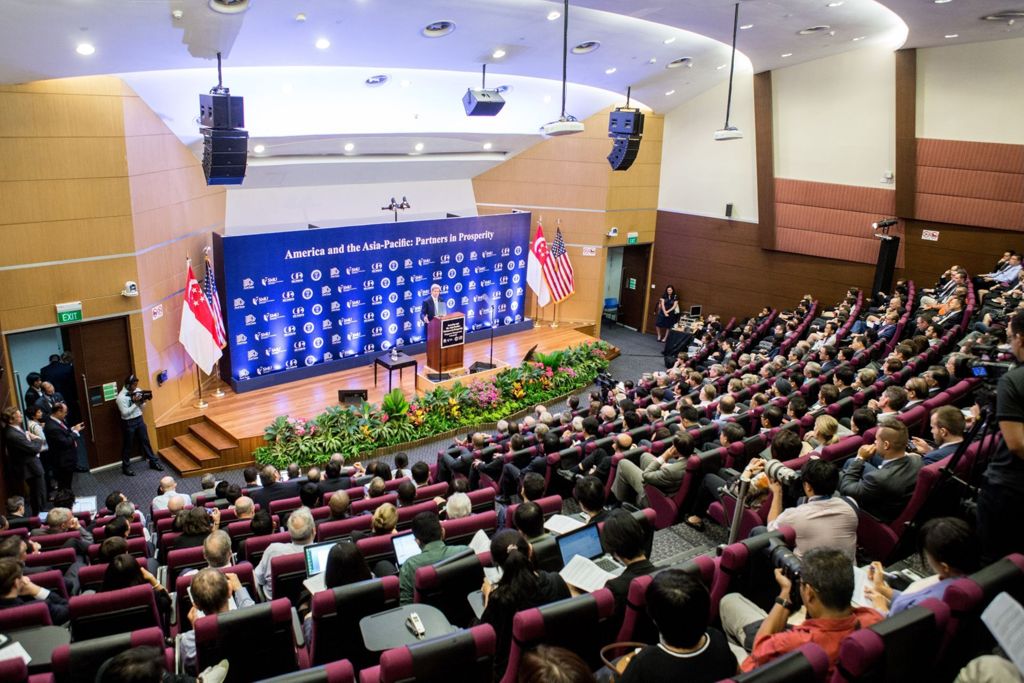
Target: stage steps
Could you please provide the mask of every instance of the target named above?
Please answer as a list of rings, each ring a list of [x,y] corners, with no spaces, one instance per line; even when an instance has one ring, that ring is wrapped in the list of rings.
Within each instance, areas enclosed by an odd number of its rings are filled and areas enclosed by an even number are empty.
[[[173,437],[173,445],[160,449],[159,454],[181,475],[194,475],[209,470],[219,469],[221,465],[220,461],[222,453],[238,448],[239,443],[213,423],[205,420],[188,426],[188,433]]]

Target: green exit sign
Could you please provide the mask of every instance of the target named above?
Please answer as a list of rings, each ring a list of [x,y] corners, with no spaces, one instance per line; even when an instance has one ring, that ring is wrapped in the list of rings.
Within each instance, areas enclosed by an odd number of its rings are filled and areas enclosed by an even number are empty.
[[[627,244],[629,245],[638,244],[638,234],[632,233],[627,236]]]
[[[57,319],[58,324],[67,324],[83,321],[82,308],[81,301],[58,304],[56,305]]]

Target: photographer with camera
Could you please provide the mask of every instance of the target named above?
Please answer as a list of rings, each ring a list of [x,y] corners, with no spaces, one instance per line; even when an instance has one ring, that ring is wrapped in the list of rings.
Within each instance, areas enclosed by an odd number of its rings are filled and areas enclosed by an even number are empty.
[[[130,463],[134,442],[138,439],[139,446],[151,469],[161,471],[165,469],[156,458],[150,443],[147,428],[142,415],[142,408],[145,403],[152,398],[152,392],[138,388],[139,380],[133,373],[126,378],[124,385],[116,397],[116,402],[121,418],[123,445],[122,450],[122,473],[128,476],[134,476]]]
[[[790,569],[775,568],[775,577],[779,587],[779,594],[768,613],[739,593],[729,593],[720,602],[720,615],[723,628],[732,641],[751,653],[741,664],[741,671],[750,671],[810,642],[822,648],[829,657],[831,676],[837,660],[841,641],[854,631],[868,627],[882,620],[883,616],[874,609],[855,607],[851,604],[854,588],[853,563],[843,551],[832,548],[816,548],[807,552],[800,561],[798,574],[794,576],[789,553],[780,553],[772,557],[785,558],[784,564]],[[787,622],[794,609],[794,596],[799,596],[806,610],[807,620],[787,628]]]
[[[776,479],[769,479],[769,488],[773,496],[767,519],[767,531],[775,531],[781,526],[791,526],[795,532],[795,555],[801,557],[814,548],[827,547],[839,549],[853,562],[856,557],[858,515],[856,502],[845,496],[834,496],[839,482],[839,470],[830,462],[816,458],[808,461],[799,472],[804,496],[799,499],[796,506],[784,509],[783,483]]]
[[[1024,312],[1015,314],[1009,325],[1011,352],[1018,364],[999,379],[996,403],[996,418],[1002,438],[986,469],[977,504],[977,526],[984,563],[992,562],[1010,553],[1024,551],[1024,537],[1020,530],[1020,521],[1024,516],[1024,366],[1020,365],[1024,358]]]

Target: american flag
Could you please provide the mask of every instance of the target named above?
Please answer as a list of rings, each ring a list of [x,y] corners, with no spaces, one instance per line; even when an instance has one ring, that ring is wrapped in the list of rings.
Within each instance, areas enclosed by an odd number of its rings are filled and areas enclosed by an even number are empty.
[[[205,263],[204,292],[214,318],[215,334],[215,339],[220,348],[224,348],[227,344],[226,332],[214,278],[213,268],[208,256],[205,256]]]
[[[551,292],[552,299],[557,303],[572,295],[575,291],[574,272],[566,250],[563,236],[559,228],[556,228],[556,235],[550,249],[549,256],[544,262],[543,267],[545,278]]]

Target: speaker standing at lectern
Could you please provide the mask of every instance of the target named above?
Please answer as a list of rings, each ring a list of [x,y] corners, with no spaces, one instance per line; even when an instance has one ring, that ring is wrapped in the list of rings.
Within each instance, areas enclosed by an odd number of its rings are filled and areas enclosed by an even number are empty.
[[[448,313],[446,305],[441,296],[441,287],[437,284],[433,284],[430,290],[430,297],[423,302],[421,309],[421,318],[425,325],[438,316],[443,316]]]

